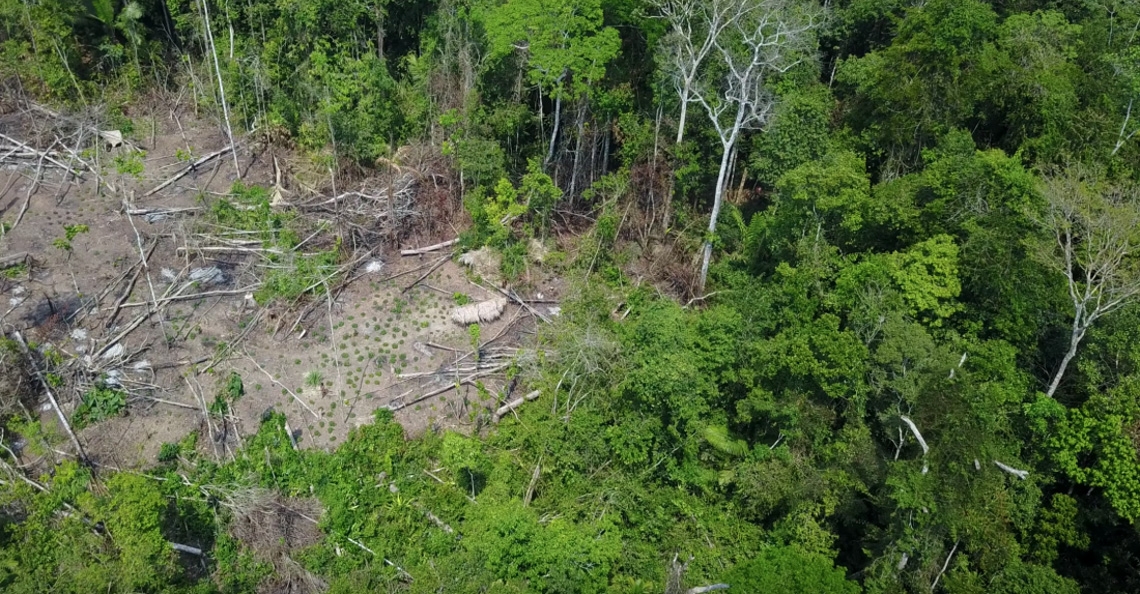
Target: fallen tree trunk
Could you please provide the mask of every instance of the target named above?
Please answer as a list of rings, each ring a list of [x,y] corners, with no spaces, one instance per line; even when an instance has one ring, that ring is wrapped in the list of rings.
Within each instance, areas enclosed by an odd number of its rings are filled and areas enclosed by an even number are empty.
[[[178,543],[170,542],[169,544],[176,550],[182,552],[198,556],[203,556],[203,551],[199,548],[194,547]]]
[[[420,248],[401,250],[401,256],[408,256],[421,255],[449,247],[458,243],[459,239],[457,238],[450,240]]]
[[[538,389],[505,404],[495,411],[492,417],[492,421],[497,423],[503,416],[513,411],[527,401],[531,401],[537,399],[541,393]]]
[[[86,461],[87,457],[84,450],[61,409],[59,404],[33,355],[19,332],[14,332],[13,337],[31,364],[35,375],[41,384],[60,423],[72,442],[76,449],[76,455],[82,461]]]
[[[143,197],[148,197],[162,190],[198,168],[208,162],[220,156],[233,150],[235,146],[231,145],[222,149],[209,154],[195,161],[180,171],[170,178],[144,194]]]

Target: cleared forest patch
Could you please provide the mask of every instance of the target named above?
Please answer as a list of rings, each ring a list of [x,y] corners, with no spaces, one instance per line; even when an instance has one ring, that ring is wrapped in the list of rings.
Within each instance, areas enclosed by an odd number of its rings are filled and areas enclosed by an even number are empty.
[[[514,376],[534,357],[524,347],[538,317],[556,306],[556,289],[542,278],[531,280],[544,302],[535,304],[452,261],[455,217],[446,174],[434,170],[430,152],[410,146],[371,176],[324,174],[310,160],[252,137],[237,142],[238,179],[224,132],[175,110],[149,120],[154,127],[145,141],[123,141],[121,133],[72,118],[62,123],[36,120],[30,112],[8,115],[0,125],[9,154],[0,164],[0,254],[22,256],[3,269],[1,323],[5,334],[24,337],[43,368],[44,383],[58,395],[58,409],[41,397],[45,386],[23,371],[6,380],[35,390],[25,414],[62,435],[64,418],[91,462],[116,467],[146,466],[195,432],[197,448],[220,460],[232,454],[268,411],[284,412],[298,447],[334,448],[355,425],[368,422],[376,408],[389,408],[410,434],[447,427],[481,428],[501,404],[516,397]],[[473,326],[453,322],[453,308],[492,299],[506,301],[498,316]]]

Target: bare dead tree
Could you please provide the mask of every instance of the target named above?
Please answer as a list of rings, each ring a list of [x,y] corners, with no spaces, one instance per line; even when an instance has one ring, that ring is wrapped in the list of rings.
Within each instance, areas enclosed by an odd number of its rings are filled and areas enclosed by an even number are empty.
[[[793,4],[790,0],[763,0],[756,2],[740,0],[743,8],[724,33],[714,38],[712,42],[717,60],[714,71],[724,71],[723,77],[711,80],[698,79],[693,88],[694,101],[703,106],[722,144],[722,153],[707,237],[704,242],[702,262],[697,292],[703,293],[712,251],[712,240],[727,185],[731,159],[742,132],[747,129],[761,127],[767,122],[775,103],[775,98],[767,88],[771,76],[787,71],[810,56],[816,42],[811,33],[818,23],[818,13],[811,7]]]
[[[1133,186],[1113,185],[1104,182],[1082,167],[1074,166],[1063,172],[1046,178],[1042,188],[1046,201],[1044,213],[1033,217],[1049,236],[1049,240],[1039,245],[1036,254],[1041,261],[1065,276],[1073,310],[1073,316],[1068,347],[1047,389],[1048,397],[1054,396],[1081,342],[1096,321],[1140,297],[1140,195],[1140,189]]]
[[[714,49],[716,39],[747,10],[747,4],[738,0],[713,0],[706,2],[698,0],[653,0],[652,4],[669,24],[670,33],[662,40],[661,50],[664,55],[662,66],[677,92],[680,105],[676,144],[683,142],[689,104],[694,102],[695,87],[705,61]]]

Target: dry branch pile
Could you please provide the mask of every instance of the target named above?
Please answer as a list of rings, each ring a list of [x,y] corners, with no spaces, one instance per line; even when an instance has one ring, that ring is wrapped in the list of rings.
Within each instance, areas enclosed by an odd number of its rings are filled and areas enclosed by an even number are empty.
[[[274,565],[274,576],[259,586],[258,592],[307,594],[324,591],[326,587],[324,582],[300,566],[290,555],[318,542],[324,537],[317,525],[321,514],[320,504],[314,499],[288,498],[266,489],[244,488],[227,493],[222,503],[234,513],[229,528],[231,536],[245,544],[259,560]]]

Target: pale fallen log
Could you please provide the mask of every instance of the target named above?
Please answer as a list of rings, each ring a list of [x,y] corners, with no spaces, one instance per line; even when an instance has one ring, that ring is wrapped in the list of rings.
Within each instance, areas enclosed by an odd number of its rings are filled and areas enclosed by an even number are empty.
[[[527,490],[524,497],[523,505],[524,507],[528,506],[533,499],[534,492],[541,473],[541,456],[539,461],[536,465],[531,477]]]
[[[454,534],[454,529],[430,511],[425,508],[421,510],[429,520],[443,531],[449,534]]]
[[[79,177],[79,173],[67,165],[55,159],[49,155],[49,151],[40,151],[28,145],[6,135],[0,133],[0,139],[3,139],[16,146],[30,152],[34,153],[42,158],[63,169],[75,177]]]
[[[401,400],[407,393],[391,400],[388,406],[389,410],[396,411],[453,389],[457,389],[462,385],[473,383],[478,378],[483,377],[503,370],[510,366],[508,364],[502,364],[467,376],[455,382],[436,389],[419,396],[411,401],[405,402]]]
[[[542,391],[536,390],[521,397],[511,401],[505,404],[495,411],[492,417],[492,421],[496,423],[505,415],[513,411],[525,402],[537,399],[540,395]]]
[[[298,445],[295,439],[293,431],[286,420],[284,423],[284,429],[287,435],[293,450],[298,450]]]
[[[994,464],[1004,471],[1017,477],[1022,480],[1027,479],[1029,472],[1025,470],[1016,469],[1001,462],[994,459]]]
[[[171,542],[169,543],[174,550],[198,556],[203,556],[203,551],[199,548],[177,543]]]
[[[210,291],[199,293],[183,295],[176,295],[159,298],[156,303],[161,306],[171,302],[201,299],[213,297],[242,295],[250,293],[259,288],[260,284],[257,284],[237,289]],[[131,302],[122,304],[120,308],[133,308],[151,305],[151,302]]]
[[[209,154],[192,163],[170,178],[144,194],[143,197],[148,197],[158,192],[172,184],[204,164],[234,149],[233,144],[220,150]]]
[[[507,303],[507,298],[499,298],[476,303],[470,304],[453,309],[451,315],[452,320],[459,324],[468,325],[483,322],[489,322],[497,319],[502,315]]]
[[[28,263],[31,261],[31,255],[27,252],[20,252],[4,256],[0,256],[0,270]]]
[[[180,214],[199,211],[201,209],[197,207],[184,207],[180,208],[127,208],[125,212],[130,215],[143,217],[148,223],[153,223],[168,219]]]
[[[450,240],[420,248],[401,250],[401,256],[408,256],[421,255],[449,247],[458,243],[459,239],[457,238]]]

